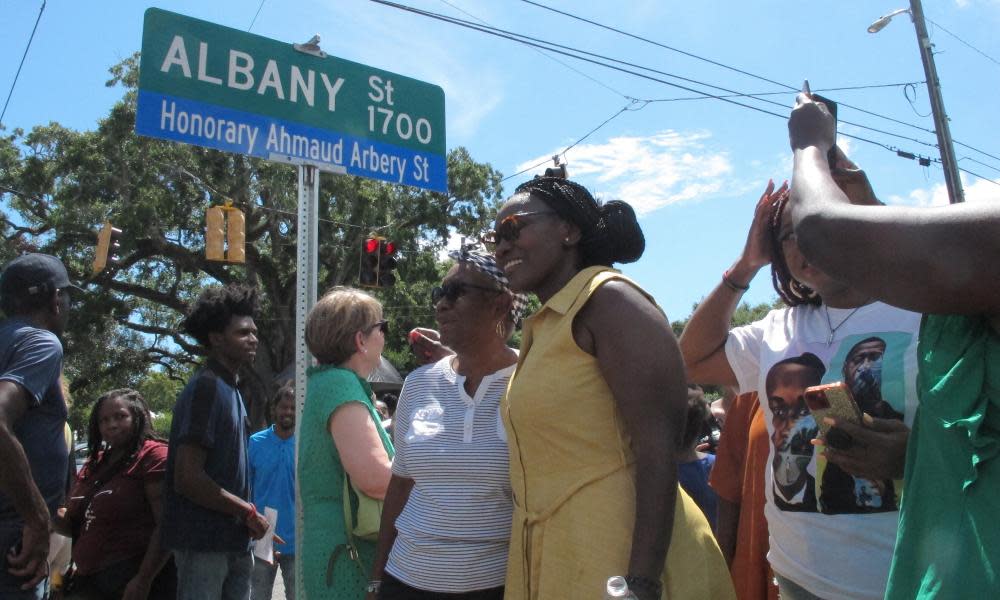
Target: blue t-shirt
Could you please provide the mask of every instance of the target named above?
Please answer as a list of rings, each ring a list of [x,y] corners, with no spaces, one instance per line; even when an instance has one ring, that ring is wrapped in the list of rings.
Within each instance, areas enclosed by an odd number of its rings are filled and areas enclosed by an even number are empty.
[[[707,454],[698,460],[678,464],[678,481],[682,487],[699,506],[714,529],[716,524],[718,496],[708,483],[709,475],[715,460],[715,455]]]
[[[250,502],[250,475],[246,449],[250,423],[233,375],[217,361],[210,360],[195,375],[180,394],[174,409],[165,478],[162,543],[166,549],[224,552],[245,552],[250,548],[250,534],[243,517],[217,512],[197,504],[176,492],[174,483],[177,452],[181,444],[196,444],[207,452],[204,468],[207,475],[226,491],[246,501]]]
[[[69,454],[64,433],[67,410],[60,382],[62,368],[63,348],[57,336],[48,330],[40,329],[19,318],[10,318],[0,323],[0,381],[11,381],[27,392],[27,410],[13,427],[14,434],[25,452],[33,479],[52,514],[64,501]],[[22,538],[23,520],[7,495],[0,493],[0,559],[0,599],[18,591],[25,580],[13,577],[9,572],[5,554]]]
[[[295,549],[295,435],[283,440],[279,437],[272,426],[251,436],[249,443],[249,461],[252,475],[253,501],[259,512],[263,513],[266,507],[274,508],[277,512],[278,518],[276,528],[277,535],[286,541],[284,545],[276,544],[275,549],[286,555],[293,555]]]
[[[68,469],[68,450],[64,433],[67,411],[60,382],[62,368],[63,348],[57,336],[48,330],[36,328],[22,319],[11,318],[0,323],[0,379],[16,383],[27,392],[28,409],[12,429],[23,448],[28,460],[34,480],[52,514],[63,503]],[[9,497],[0,492],[0,522],[5,523],[20,519]]]

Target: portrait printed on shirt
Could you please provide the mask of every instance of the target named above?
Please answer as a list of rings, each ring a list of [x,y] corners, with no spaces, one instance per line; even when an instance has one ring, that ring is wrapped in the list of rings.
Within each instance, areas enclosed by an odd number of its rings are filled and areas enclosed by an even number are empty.
[[[818,427],[804,400],[805,388],[843,380],[861,410],[875,418],[903,420],[904,406],[904,354],[912,339],[909,334],[881,333],[849,336],[834,347],[831,355],[820,358],[821,348],[777,362],[768,373],[765,384],[772,421],[772,472],[774,504],[781,510],[842,514],[898,511],[897,483],[891,480],[879,481],[853,477],[815,452],[810,442],[818,433]]]
[[[774,364],[765,378],[765,389],[772,420],[772,472],[774,504],[781,510],[813,512],[817,510],[814,475],[810,471],[810,466],[813,461],[814,449],[810,442],[817,435],[818,427],[804,400],[804,392],[808,387],[820,384],[827,369],[818,356],[808,352],[799,356],[787,358]]]
[[[904,410],[903,353],[912,340],[910,336],[896,333],[884,333],[872,335],[856,335],[844,339],[830,363],[840,366],[839,372],[828,373],[823,383],[840,380],[846,384],[860,410],[876,418],[902,420]],[[881,512],[898,510],[897,483],[892,480],[873,480],[851,476],[835,465],[828,463],[820,457],[816,466],[816,478],[819,483],[817,492],[820,512],[831,514]]]

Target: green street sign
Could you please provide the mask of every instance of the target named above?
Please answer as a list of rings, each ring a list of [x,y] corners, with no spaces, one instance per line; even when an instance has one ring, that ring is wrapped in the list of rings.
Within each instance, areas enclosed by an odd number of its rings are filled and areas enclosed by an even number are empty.
[[[439,86],[332,56],[318,56],[298,51],[289,44],[151,7],[145,12],[136,129],[138,134],[285,162],[305,162],[336,171],[438,191],[447,192],[444,92]]]

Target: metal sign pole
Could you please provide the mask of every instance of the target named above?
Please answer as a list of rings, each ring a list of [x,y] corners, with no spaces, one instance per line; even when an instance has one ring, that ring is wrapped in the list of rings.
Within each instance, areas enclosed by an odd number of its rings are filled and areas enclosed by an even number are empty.
[[[317,298],[318,213],[319,181],[319,169],[312,165],[300,164],[298,168],[298,223],[296,309],[296,358],[295,381],[296,407],[296,440],[300,439],[302,416],[306,394],[306,371],[310,358],[305,338],[306,319]],[[295,529],[296,533],[296,554],[301,556],[299,545],[303,535],[303,513],[299,485],[296,477],[295,491],[296,501]],[[295,577],[297,590],[304,590],[301,579],[300,561],[296,561]],[[296,443],[295,458],[297,465],[299,444]]]

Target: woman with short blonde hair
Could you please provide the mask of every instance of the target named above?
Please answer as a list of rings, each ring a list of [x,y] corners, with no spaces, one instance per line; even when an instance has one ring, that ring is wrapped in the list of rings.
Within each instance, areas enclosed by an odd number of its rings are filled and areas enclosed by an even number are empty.
[[[367,378],[379,363],[388,328],[379,301],[362,291],[345,287],[335,287],[324,295],[309,314],[306,325],[306,343],[320,364],[308,370],[306,399],[297,440],[298,450],[297,475],[305,524],[297,564],[297,580],[308,599],[328,598],[361,600],[366,592],[366,575],[371,566],[375,549],[372,542],[354,538],[353,543],[357,552],[334,552],[349,542],[343,509],[344,478],[348,477],[355,490],[374,499],[383,499],[389,482],[393,447],[375,411],[372,394]]]
[[[338,365],[346,361],[355,351],[354,334],[362,329],[365,325],[377,322],[382,319],[382,307],[377,300],[365,292],[350,287],[338,286],[328,291],[316,304],[308,316],[306,327],[306,342],[309,349],[320,364],[329,364]]]

